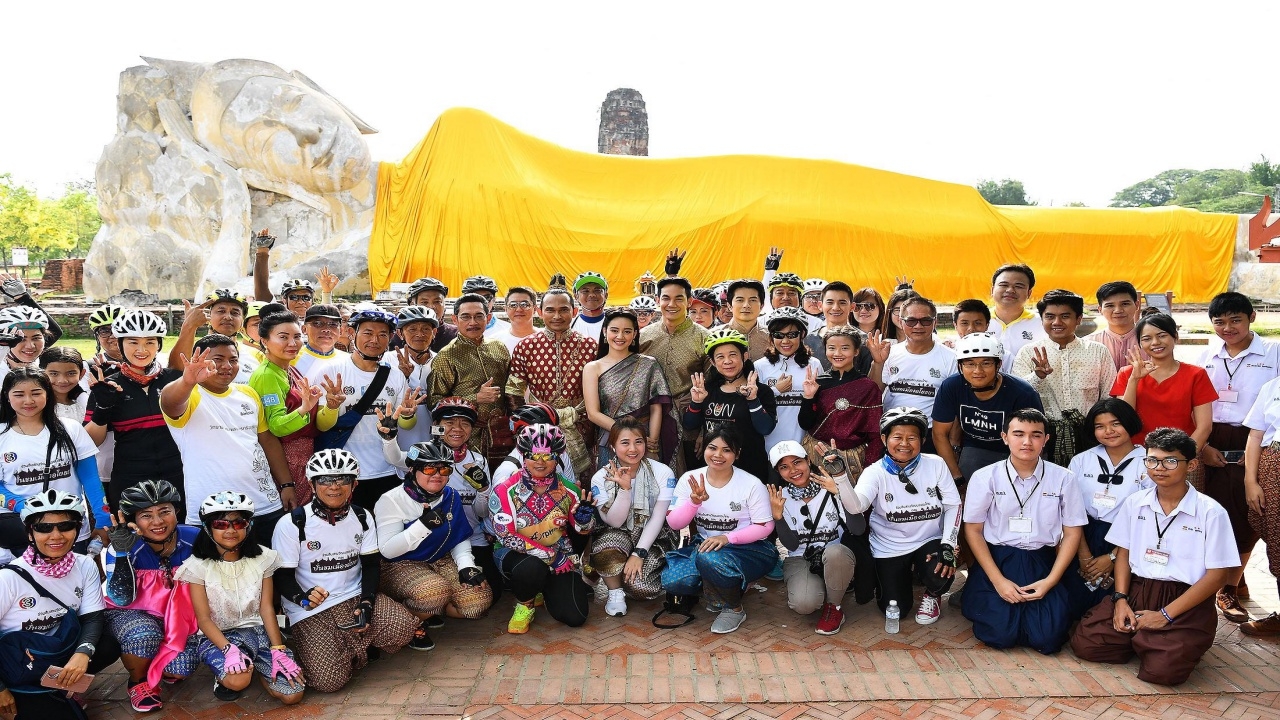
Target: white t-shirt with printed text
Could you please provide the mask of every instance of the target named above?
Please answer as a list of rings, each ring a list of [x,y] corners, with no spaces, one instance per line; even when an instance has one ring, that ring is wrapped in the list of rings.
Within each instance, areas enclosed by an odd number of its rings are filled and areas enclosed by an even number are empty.
[[[50,434],[47,426],[36,436],[23,435],[12,425],[0,436],[0,479],[7,494],[30,498],[48,488],[83,497],[83,486],[70,459],[56,448],[50,457],[48,449]],[[99,449],[79,423],[59,417],[72,441],[78,460],[95,456]],[[90,530],[88,521],[81,528],[79,540],[88,537]],[[49,459],[46,489],[46,457]],[[0,512],[12,512],[1,508]]]
[[[67,610],[52,600],[41,595],[15,572],[0,570],[0,608],[4,608],[0,620],[0,633],[23,631],[47,634],[55,629]],[[101,579],[97,567],[91,559],[82,555],[76,555],[74,565],[68,574],[60,579],[38,574],[23,558],[18,558],[11,563],[24,568],[40,586],[74,610],[79,617],[105,609],[100,587]]]
[[[713,487],[708,481],[705,485],[708,499],[700,505],[693,523],[697,533],[705,538],[728,533],[751,525],[771,522],[773,518],[768,492],[762,482],[752,474],[735,467],[729,483],[720,488]],[[673,508],[689,503],[691,490],[687,479],[692,476],[703,476],[707,470],[701,469],[685,473],[678,481],[673,477],[668,484],[675,482]]]
[[[279,519],[273,533],[272,546],[279,554],[279,568],[293,568],[299,586],[305,590],[319,586],[328,591],[328,597],[321,606],[308,610],[283,597],[282,605],[291,623],[295,624],[322,611],[360,595],[362,587],[361,556],[378,553],[379,543],[372,511],[366,510],[367,530],[363,528],[355,511],[351,510],[344,518],[333,525],[316,515],[309,503],[305,508],[305,541],[299,543],[299,530],[290,513]]]

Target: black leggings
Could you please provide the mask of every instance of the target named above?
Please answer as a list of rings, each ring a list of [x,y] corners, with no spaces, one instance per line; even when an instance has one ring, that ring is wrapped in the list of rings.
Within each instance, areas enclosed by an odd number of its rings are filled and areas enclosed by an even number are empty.
[[[501,568],[506,584],[518,601],[525,603],[532,602],[538,593],[543,593],[546,610],[558,621],[570,627],[577,627],[586,623],[590,608],[591,590],[577,571],[555,574],[545,562],[538,558],[515,551],[510,551],[503,557]]]
[[[912,552],[892,558],[876,558],[874,562],[880,588],[879,606],[883,612],[890,600],[896,600],[904,615],[913,603],[913,577],[919,579],[927,593],[937,598],[949,590],[955,577],[943,577],[934,572],[940,559],[941,545],[940,538],[925,543]],[[936,556],[926,561],[926,556]]]
[[[496,601],[501,594],[505,586],[505,580],[494,560],[494,548],[490,545],[479,546],[473,545],[472,550],[474,559],[479,567],[483,572],[493,594],[493,600]]]

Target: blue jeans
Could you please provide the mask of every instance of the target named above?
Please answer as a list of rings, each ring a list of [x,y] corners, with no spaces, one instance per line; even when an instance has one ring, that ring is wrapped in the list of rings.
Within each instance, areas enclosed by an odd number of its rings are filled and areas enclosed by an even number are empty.
[[[718,550],[704,553],[697,550],[704,538],[695,535],[688,546],[666,553],[666,566],[661,575],[662,586],[667,593],[684,596],[703,594],[713,603],[717,602],[728,608],[740,607],[743,593],[749,584],[758,580],[772,570],[779,558],[776,548],[769,540],[761,540],[746,544],[730,544]]]

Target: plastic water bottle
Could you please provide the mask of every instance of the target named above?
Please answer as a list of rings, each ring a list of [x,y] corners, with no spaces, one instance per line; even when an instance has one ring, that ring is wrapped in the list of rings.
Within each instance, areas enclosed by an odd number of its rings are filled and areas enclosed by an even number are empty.
[[[896,634],[899,632],[900,610],[896,600],[891,600],[886,611],[886,620],[885,631],[890,634]]]
[[[95,536],[91,540],[86,551],[86,555],[91,558],[97,557],[101,552],[105,546],[103,542],[100,538]]]

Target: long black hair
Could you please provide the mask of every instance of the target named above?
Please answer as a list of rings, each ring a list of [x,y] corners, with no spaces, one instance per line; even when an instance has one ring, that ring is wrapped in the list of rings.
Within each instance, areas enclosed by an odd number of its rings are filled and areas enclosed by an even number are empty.
[[[607,355],[609,347],[607,336],[607,329],[610,322],[615,319],[621,317],[629,319],[636,331],[629,349],[632,354],[640,353],[640,327],[636,313],[628,307],[620,307],[607,310],[602,321],[600,337],[598,347],[597,360]]]
[[[48,376],[42,368],[19,367],[11,370],[4,380],[0,390],[0,434],[8,433],[16,422],[17,414],[9,400],[9,395],[13,388],[20,382],[28,381],[37,383],[46,393],[46,403],[40,418],[50,434],[48,446],[50,459],[56,454],[66,458],[73,466],[78,460],[74,443],[62,421],[56,414],[57,401]]]
[[[224,551],[213,539],[211,533],[211,524],[213,520],[221,519],[233,512],[239,516],[250,521],[250,525],[246,530],[245,538],[236,549],[239,553],[240,559],[257,557],[261,555],[263,550],[262,546],[255,541],[253,536],[252,517],[245,518],[243,513],[236,511],[210,513],[207,517],[201,516],[201,531],[193,542],[192,555],[200,559],[211,560],[223,560]]]

